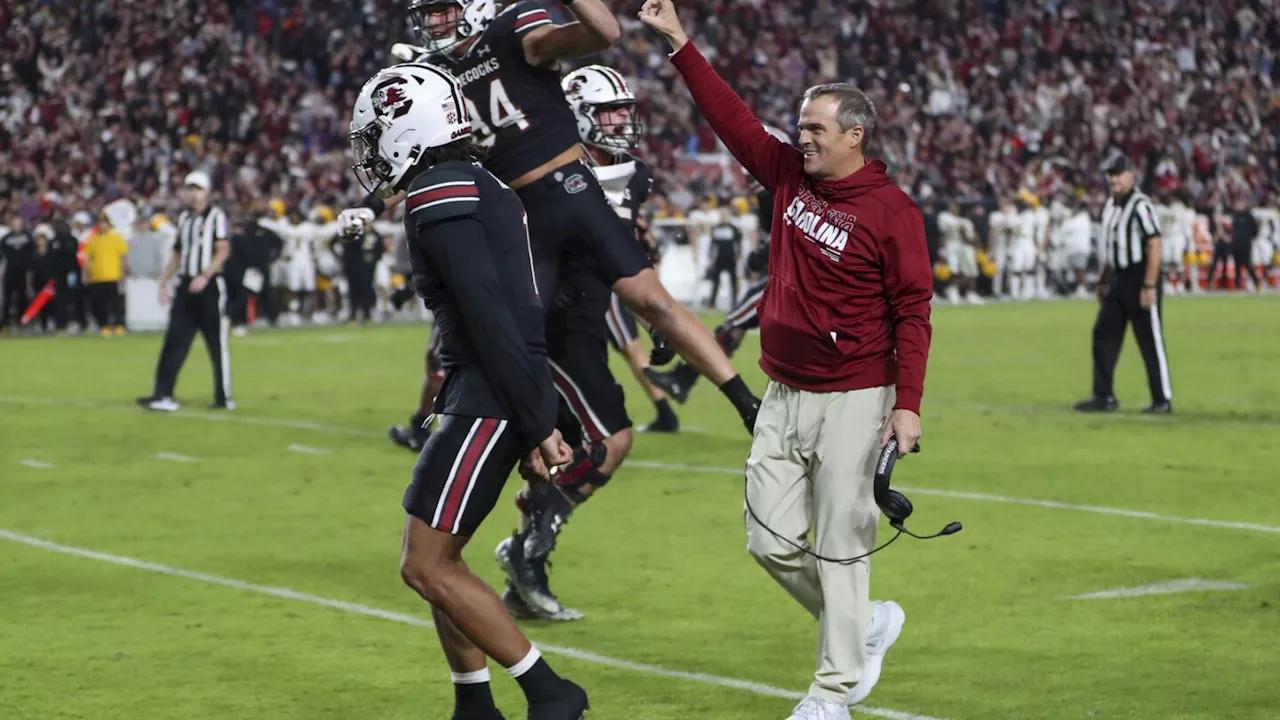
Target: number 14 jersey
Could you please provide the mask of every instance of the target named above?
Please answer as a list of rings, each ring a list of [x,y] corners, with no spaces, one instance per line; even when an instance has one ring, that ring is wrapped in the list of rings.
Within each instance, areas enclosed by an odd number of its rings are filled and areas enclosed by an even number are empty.
[[[499,179],[508,183],[546,163],[579,143],[576,121],[563,93],[557,68],[534,67],[526,61],[521,41],[529,31],[552,24],[551,15],[535,1],[525,0],[510,6],[501,12],[461,58],[434,56],[428,60],[454,74],[462,85],[477,141],[489,149],[489,157],[483,166]]]

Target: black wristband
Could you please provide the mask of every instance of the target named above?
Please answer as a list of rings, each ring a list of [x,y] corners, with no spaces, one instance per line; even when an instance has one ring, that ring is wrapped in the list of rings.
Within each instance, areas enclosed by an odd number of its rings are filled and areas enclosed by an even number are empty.
[[[381,215],[386,209],[385,201],[381,198],[373,194],[369,194],[361,201],[359,206],[367,208],[372,210],[376,216]]]

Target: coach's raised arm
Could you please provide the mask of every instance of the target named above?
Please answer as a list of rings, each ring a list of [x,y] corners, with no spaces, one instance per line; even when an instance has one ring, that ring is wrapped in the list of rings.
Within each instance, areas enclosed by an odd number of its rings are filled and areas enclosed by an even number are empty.
[[[847,705],[862,701],[879,678],[882,659],[901,631],[905,615],[897,603],[870,603],[868,555],[874,546],[879,514],[873,479],[880,449],[895,435],[900,454],[913,450],[920,435],[919,411],[931,334],[932,273],[921,214],[914,202],[888,179],[884,162],[867,160],[862,152],[878,118],[874,106],[859,88],[839,82],[806,89],[799,111],[799,148],[772,137],[738,95],[719,77],[682,30],[671,0],[647,0],[639,18],[665,36],[675,50],[671,59],[712,128],[750,173],[775,196],[768,280],[759,308],[762,368],[771,380],[759,411],[746,469],[747,531],[749,553],[819,622],[819,663],[814,682],[790,719],[849,720]]]

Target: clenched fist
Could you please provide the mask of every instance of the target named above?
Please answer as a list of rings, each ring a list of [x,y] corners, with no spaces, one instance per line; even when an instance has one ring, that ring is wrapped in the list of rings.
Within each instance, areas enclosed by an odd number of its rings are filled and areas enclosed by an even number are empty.
[[[676,13],[672,0],[646,0],[639,14],[639,19],[665,37],[675,52],[679,50],[689,41]]]

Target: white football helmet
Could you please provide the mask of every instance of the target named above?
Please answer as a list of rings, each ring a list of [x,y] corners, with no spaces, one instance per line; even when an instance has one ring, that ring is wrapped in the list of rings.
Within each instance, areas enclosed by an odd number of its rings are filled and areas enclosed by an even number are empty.
[[[459,83],[453,75],[433,65],[408,63],[389,67],[379,72],[361,88],[354,107],[349,136],[354,160],[353,169],[359,181],[368,192],[384,197],[394,193],[409,169],[415,165],[427,149],[443,146],[472,134],[471,122]]]
[[[445,54],[463,42],[482,33],[497,15],[496,0],[411,0],[408,10],[414,33],[429,54]],[[447,12],[452,6],[460,9],[460,17],[456,22],[448,21],[442,22],[433,27],[429,21],[432,14]]]
[[[635,149],[644,131],[643,125],[635,119],[636,98],[624,77],[614,69],[599,65],[590,65],[579,69],[565,76],[562,81],[562,88],[575,116],[580,137],[584,143],[607,151],[615,155]],[[631,110],[631,122],[600,124],[598,112],[624,108]]]

